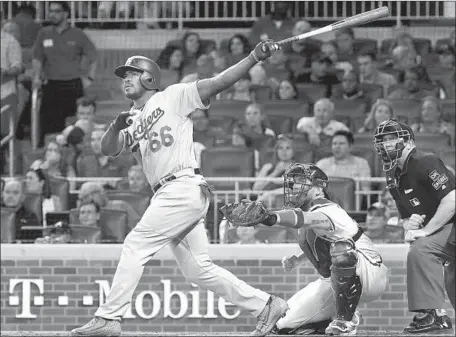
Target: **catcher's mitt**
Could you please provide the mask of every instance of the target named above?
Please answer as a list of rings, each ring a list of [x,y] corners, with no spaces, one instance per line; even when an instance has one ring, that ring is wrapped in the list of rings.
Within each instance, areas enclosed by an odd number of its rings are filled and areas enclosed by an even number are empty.
[[[220,212],[225,216],[227,220],[235,226],[251,227],[263,222],[269,217],[270,213],[262,202],[248,200],[244,199],[239,203],[231,203],[224,206],[220,208]]]

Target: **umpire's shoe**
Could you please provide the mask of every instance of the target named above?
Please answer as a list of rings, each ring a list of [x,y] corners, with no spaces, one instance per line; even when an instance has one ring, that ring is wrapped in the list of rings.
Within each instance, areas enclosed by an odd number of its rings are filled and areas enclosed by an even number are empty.
[[[417,334],[423,333],[440,334],[452,334],[453,332],[451,320],[446,314],[444,310],[439,310],[433,309],[428,312],[421,312],[416,315],[415,316],[409,326],[404,329],[404,333]]]
[[[288,309],[288,305],[286,301],[276,296],[271,295],[265,307],[258,317],[258,322],[255,330],[249,336],[264,336],[268,335],[275,326],[276,322],[282,317],[284,317]]]
[[[71,332],[71,336],[121,336],[121,329],[120,322],[116,320],[107,320],[99,317],[95,317],[85,325],[79,328],[73,329]]]

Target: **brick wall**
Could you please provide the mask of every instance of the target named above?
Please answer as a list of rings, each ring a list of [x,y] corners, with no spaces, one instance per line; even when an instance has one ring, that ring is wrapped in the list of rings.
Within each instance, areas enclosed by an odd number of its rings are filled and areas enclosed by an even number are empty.
[[[100,288],[109,286],[117,264],[117,258],[121,247],[116,245],[70,247],[13,245],[2,245],[1,276],[1,321],[2,331],[30,330],[35,331],[56,331],[69,330],[90,320],[99,304]],[[134,295],[130,318],[124,318],[123,331],[180,332],[250,332],[256,323],[256,319],[247,312],[241,312],[234,320],[230,317],[236,314],[237,308],[227,304],[214,295],[186,282],[169,252],[165,252],[149,262],[139,285]],[[216,263],[228,269],[250,284],[288,299],[298,290],[318,277],[308,262],[292,273],[284,273],[281,268],[280,257],[297,252],[295,245],[262,245],[254,248],[222,245],[212,245],[211,253]],[[400,330],[409,323],[412,316],[407,310],[405,257],[406,245],[386,246],[380,250],[390,253],[392,260],[384,257],[390,272],[390,283],[386,292],[375,302],[359,306],[363,317],[361,330]],[[33,281],[29,292],[22,279]],[[36,318],[20,318],[32,314]],[[177,291],[181,294],[171,296],[173,291]],[[169,317],[169,311],[178,318]],[[447,310],[452,307],[447,301]],[[180,303],[179,295],[185,299]],[[448,311],[454,317],[453,309]],[[42,292],[38,289],[42,282]]]

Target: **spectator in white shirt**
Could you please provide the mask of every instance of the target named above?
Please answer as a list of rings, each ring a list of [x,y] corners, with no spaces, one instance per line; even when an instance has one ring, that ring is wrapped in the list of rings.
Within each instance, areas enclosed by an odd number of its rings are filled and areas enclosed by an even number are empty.
[[[330,99],[322,98],[315,103],[314,108],[314,117],[303,117],[298,121],[297,130],[302,133],[306,133],[309,138],[309,142],[314,145],[319,146],[324,142],[326,138],[331,137],[338,131],[341,130],[349,131],[348,127],[344,124],[333,119],[334,115],[335,105]]]
[[[350,178],[354,179],[358,177],[371,177],[371,169],[366,159],[352,155],[351,152],[353,146],[354,140],[353,134],[348,131],[342,130],[335,132],[332,138],[332,145],[331,147],[333,156],[322,159],[315,164],[326,173],[330,177],[337,177]],[[366,191],[370,190],[370,182],[363,182],[361,185],[361,190]]]

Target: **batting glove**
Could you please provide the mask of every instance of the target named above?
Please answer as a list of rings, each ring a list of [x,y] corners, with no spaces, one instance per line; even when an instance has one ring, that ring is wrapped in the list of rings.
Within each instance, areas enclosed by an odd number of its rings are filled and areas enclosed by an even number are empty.
[[[134,115],[132,112],[121,112],[112,123],[112,125],[115,130],[120,131],[130,126],[132,122],[130,117]]]
[[[263,61],[270,57],[273,53],[280,49],[280,46],[272,40],[266,40],[266,41],[258,43],[254,49],[251,53],[252,56],[255,60],[257,62]]]

